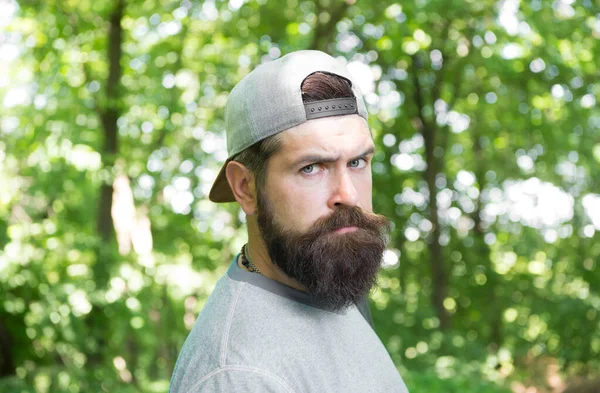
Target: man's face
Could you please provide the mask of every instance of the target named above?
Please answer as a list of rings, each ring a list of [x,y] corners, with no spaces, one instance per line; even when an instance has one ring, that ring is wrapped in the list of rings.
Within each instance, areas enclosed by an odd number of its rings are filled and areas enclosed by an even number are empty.
[[[316,300],[333,309],[346,307],[367,294],[374,285],[389,231],[389,221],[384,217],[372,213],[372,183],[370,162],[372,158],[374,147],[366,121],[357,115],[330,117],[310,121],[281,133],[282,148],[269,160],[265,188],[258,192],[257,222],[271,259],[286,275],[297,280]]]

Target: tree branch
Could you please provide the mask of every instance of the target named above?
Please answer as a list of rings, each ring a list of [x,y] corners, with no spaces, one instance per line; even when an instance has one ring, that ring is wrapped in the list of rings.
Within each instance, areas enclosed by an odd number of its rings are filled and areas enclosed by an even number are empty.
[[[422,87],[419,78],[419,71],[420,67],[418,65],[420,62],[416,54],[412,56],[412,77],[414,89],[413,96],[418,112],[418,117],[422,124],[422,130],[430,130],[433,126],[425,116],[424,112],[425,104],[423,95],[422,91]]]
[[[432,103],[434,103],[440,98],[440,94],[441,88],[445,80],[446,70],[449,68],[442,63],[442,66],[436,76],[436,80],[432,89]],[[442,33],[440,36],[447,40],[450,25],[450,21],[446,21],[442,29]],[[442,57],[442,62],[446,57],[443,51],[440,50]]]
[[[177,48],[177,60],[174,65],[175,72],[183,68],[182,55],[183,50],[185,45],[185,41],[189,28],[188,23],[182,23],[181,33],[179,42],[182,44]],[[158,136],[153,142],[150,148],[149,153],[150,154],[161,147],[168,133],[168,129],[165,121],[165,125],[158,131]],[[179,99],[178,89],[176,87],[172,87],[170,94],[168,108],[170,114],[172,114],[174,110]]]
[[[63,7],[63,11],[69,20],[69,24],[73,30],[73,34],[76,38],[76,42],[79,47],[81,53],[83,52],[80,37],[79,22],[80,18],[74,11],[70,11]],[[84,84],[92,81],[93,80],[91,71],[89,66],[86,62],[82,62],[82,71],[84,75]],[[92,109],[96,112],[98,116],[102,116],[102,111],[98,104],[98,98],[97,93],[91,92],[92,100]]]
[[[335,32],[335,27],[340,20],[342,19],[350,4],[348,1],[342,1],[337,8],[334,9],[330,14],[329,20],[324,24],[319,23],[319,16],[324,10],[319,0],[315,0],[317,17],[317,24],[314,33],[312,42],[309,48],[316,50],[325,50],[327,43],[332,40],[332,36]]]

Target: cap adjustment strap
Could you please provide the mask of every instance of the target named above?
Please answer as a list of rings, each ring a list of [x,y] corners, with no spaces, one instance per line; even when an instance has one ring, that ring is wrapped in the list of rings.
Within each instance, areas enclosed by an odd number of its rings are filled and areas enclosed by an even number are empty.
[[[356,99],[352,96],[347,98],[341,98],[315,101],[304,104],[307,120],[331,116],[341,115],[358,114],[358,107],[356,103]]]

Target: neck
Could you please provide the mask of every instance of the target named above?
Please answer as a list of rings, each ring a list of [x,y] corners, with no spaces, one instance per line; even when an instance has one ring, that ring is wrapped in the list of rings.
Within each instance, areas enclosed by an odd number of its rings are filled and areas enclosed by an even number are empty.
[[[306,291],[304,287],[295,280],[289,277],[282,272],[274,265],[268,253],[267,248],[259,233],[255,218],[253,217],[248,217],[248,239],[247,254],[249,258],[264,276],[301,291]]]

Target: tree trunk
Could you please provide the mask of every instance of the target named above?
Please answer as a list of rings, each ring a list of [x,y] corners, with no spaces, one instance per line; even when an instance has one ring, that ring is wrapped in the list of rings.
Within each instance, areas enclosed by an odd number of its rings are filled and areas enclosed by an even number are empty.
[[[444,269],[443,252],[442,247],[439,241],[441,233],[438,214],[437,197],[437,187],[435,183],[438,170],[437,159],[434,153],[436,145],[436,128],[424,125],[422,132],[424,138],[425,152],[427,167],[425,174],[425,179],[427,183],[429,191],[429,217],[432,224],[432,231],[428,243],[431,265],[433,283],[432,302],[438,313],[441,331],[450,329],[450,317],[443,303],[448,290],[447,277]]]
[[[437,126],[434,121],[429,121],[425,115],[425,106],[422,87],[419,78],[419,70],[421,67],[421,61],[416,55],[413,59],[413,71],[414,97],[417,108],[420,125],[418,129],[421,133],[424,139],[425,153],[425,157],[427,168],[424,174],[424,178],[428,186],[429,192],[429,218],[432,224],[432,231],[427,243],[430,256],[433,289],[432,294],[432,303],[437,312],[440,323],[440,330],[445,331],[450,328],[450,316],[443,303],[448,291],[448,282],[447,275],[444,268],[443,253],[442,247],[439,241],[441,232],[439,222],[437,200],[437,187],[435,183],[439,168],[438,160],[435,156]]]
[[[124,0],[118,0],[110,17],[110,21],[108,41],[108,50],[109,74],[105,85],[106,99],[106,107],[96,105],[104,133],[104,141],[101,153],[103,167],[111,173],[118,154],[118,130],[117,121],[121,113],[121,109],[119,101],[119,86],[122,72],[121,61],[123,33],[121,25],[125,5]],[[100,240],[95,251],[96,259],[92,269],[97,288],[105,288],[108,282],[112,256],[112,249],[110,245],[113,240],[113,221],[111,215],[113,188],[112,183],[113,179],[110,175],[107,181],[100,186],[97,213],[97,230]],[[110,333],[105,329],[108,324],[107,317],[101,308],[94,304],[86,320],[86,324],[92,337],[98,337],[94,347],[87,348],[87,354],[90,365],[97,365],[102,363],[104,359],[102,353],[107,345],[106,336]]]
[[[120,115],[120,106],[118,102],[119,96],[119,87],[122,71],[121,62],[123,31],[121,25],[121,21],[124,11],[124,0],[118,0],[116,7],[110,17],[109,39],[108,46],[109,73],[106,86],[106,95],[107,107],[100,110],[100,117],[104,132],[104,144],[102,152],[102,160],[105,168],[112,169],[118,153],[118,130],[117,121]],[[99,203],[98,208],[98,224],[97,229],[101,239],[105,242],[109,241],[112,237],[113,225],[111,214],[113,189],[112,185],[112,181],[101,186]]]
[[[15,375],[16,371],[14,359],[13,345],[12,340],[10,334],[3,324],[3,318],[0,318],[0,378]]]
[[[498,350],[501,344],[502,338],[501,332],[502,328],[502,306],[498,298],[499,282],[500,278],[492,266],[490,248],[485,241],[485,236],[486,232],[482,225],[481,214],[483,207],[482,195],[486,185],[485,175],[486,167],[483,163],[485,162],[484,152],[481,143],[481,135],[477,132],[478,128],[477,121],[473,132],[474,159],[477,164],[475,171],[475,176],[479,189],[479,195],[477,199],[476,208],[472,215],[474,223],[474,241],[475,239],[474,255],[478,258],[482,258],[483,263],[485,263],[488,293],[487,294],[487,300],[490,307],[488,311],[490,318],[490,343],[494,351]]]

